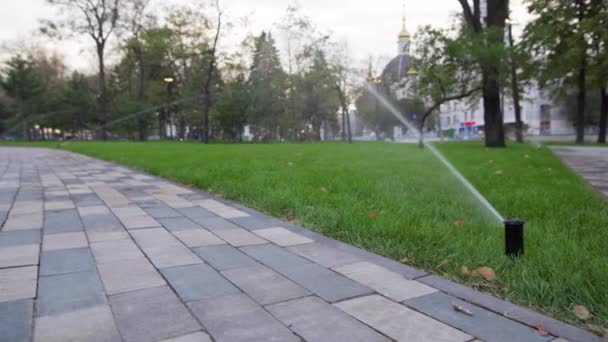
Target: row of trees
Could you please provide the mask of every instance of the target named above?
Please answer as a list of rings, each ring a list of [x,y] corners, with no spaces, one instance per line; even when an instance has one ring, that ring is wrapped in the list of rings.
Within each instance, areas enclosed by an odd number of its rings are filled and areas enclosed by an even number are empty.
[[[178,139],[196,138],[206,142],[212,139],[240,140],[244,125],[250,125],[256,140],[300,139],[319,139],[323,131],[332,136],[341,130],[349,140],[351,83],[349,77],[352,73],[344,45],[333,43],[328,35],[318,32],[307,17],[301,15],[297,7],[290,6],[278,28],[288,39],[288,69],[283,68],[274,37],[266,32],[247,38],[242,44],[242,53],[225,53],[218,49],[222,35],[234,27],[226,21],[218,1],[202,6],[171,7],[161,19],[151,14],[147,0],[119,0],[95,2],[83,0],[48,0],[51,4],[61,7],[66,15],[62,20],[44,23],[43,32],[57,39],[76,34],[87,34],[94,43],[98,64],[97,76],[85,76],[77,73],[67,76],[62,59],[56,56],[48,57],[44,50],[30,51],[14,56],[3,69],[2,86],[5,96],[0,114],[7,118],[5,126],[13,132],[18,125],[24,137],[32,139],[32,127],[51,127],[74,132],[93,130],[99,139],[118,136],[143,140],[152,135],[167,136],[166,126],[176,126]],[[118,63],[109,67],[105,63],[109,43],[112,39],[120,57]],[[337,114],[340,109],[344,113],[342,129]]]

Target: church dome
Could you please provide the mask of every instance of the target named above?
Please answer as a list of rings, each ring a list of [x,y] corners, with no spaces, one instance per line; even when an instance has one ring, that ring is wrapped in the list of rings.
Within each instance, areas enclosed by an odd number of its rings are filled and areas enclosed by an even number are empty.
[[[408,76],[408,71],[410,71],[410,56],[402,54],[392,59],[387,65],[382,73],[381,77],[382,81],[388,84],[393,84],[398,83]]]

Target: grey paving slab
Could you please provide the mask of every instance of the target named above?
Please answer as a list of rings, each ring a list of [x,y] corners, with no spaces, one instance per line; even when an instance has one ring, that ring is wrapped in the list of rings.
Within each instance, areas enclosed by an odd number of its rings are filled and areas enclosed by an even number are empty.
[[[247,230],[242,228],[238,228],[236,229],[217,230],[213,232],[219,237],[233,246],[238,247],[255,245],[266,244],[269,242],[253,234]]]
[[[218,217],[206,217],[195,221],[205,228],[211,231],[240,229],[241,227],[225,219]]]
[[[214,298],[234,294],[242,292],[216,271],[207,265],[200,264],[194,265],[160,269],[162,273],[184,302],[188,302],[197,300]]]
[[[39,290],[37,302],[37,316],[44,316],[55,315],[87,308],[103,305],[107,302],[102,285],[96,272],[94,271],[82,272],[40,277],[39,282]]]
[[[163,218],[159,219],[159,221],[163,227],[167,228],[168,230],[173,232],[185,230],[199,229],[202,227],[193,221],[185,217],[181,216],[182,217]]]
[[[108,241],[92,243],[90,247],[94,257],[95,261],[99,264],[121,261],[140,258],[144,258],[144,255],[131,239],[124,239],[122,240]]]
[[[132,231],[131,234],[139,246],[157,268],[161,268],[188,265],[202,263],[202,260],[189,249],[163,228],[158,228],[154,229],[144,229]]]
[[[425,296],[412,299],[405,302],[406,305],[416,310],[478,338],[482,340],[491,341],[549,341],[555,337],[550,336],[544,337],[539,335],[534,329],[471,304],[459,300],[446,294],[439,292]],[[465,315],[453,309],[453,304],[460,305],[470,310],[473,314],[472,316]]]
[[[40,244],[29,244],[27,245],[16,245],[5,247],[0,247],[0,268],[25,266],[32,265],[37,265],[39,261],[40,248]]]
[[[212,218],[217,217],[216,215],[200,207],[189,207],[187,208],[182,208],[178,209],[180,213],[181,213],[185,216],[198,223],[202,223],[200,222],[203,221],[208,218]]]
[[[310,264],[311,262],[284,249],[270,244],[265,245],[242,247],[241,250],[262,263],[277,271],[287,270],[296,266]]]
[[[313,243],[311,244],[300,245],[287,248],[289,251],[299,255],[323,266],[330,268],[343,265],[358,262],[362,259],[350,253],[342,251],[334,247],[327,246],[317,243]]]
[[[11,246],[28,245],[33,245],[40,244],[41,240],[41,231],[36,229],[32,230],[25,230],[4,232],[0,232],[0,248],[5,247]]]
[[[107,294],[110,295],[149,288],[164,286],[166,283],[158,272],[147,259],[143,257],[126,259],[98,264],[98,269]]]
[[[159,206],[151,207],[147,207],[143,209],[148,213],[148,214],[157,219],[180,217],[182,216],[182,214],[168,206],[164,205],[157,205]]]
[[[201,330],[200,326],[177,296],[167,287],[160,287],[115,295],[110,297],[111,308],[115,316],[118,328],[125,341],[148,341],[159,340],[196,332]]]
[[[18,300],[20,301],[4,302],[0,302],[0,340],[7,342],[13,342],[30,341],[32,337],[33,304],[33,300]]]
[[[358,263],[350,264],[334,268],[337,272],[342,274],[347,277],[367,286],[392,299],[399,302],[409,299],[426,295],[432,293],[437,292],[437,290],[414,280],[409,280],[401,275],[375,264],[367,262],[360,262]]]
[[[208,334],[207,334],[203,332],[196,332],[196,333],[184,335],[176,337],[163,340],[160,342],[212,342],[212,341]]]
[[[473,337],[447,325],[390,300],[378,295],[372,295],[340,302],[333,305],[346,313],[396,341],[412,341],[463,342],[472,340]]]
[[[27,267],[21,267],[4,269],[0,269],[0,302],[5,302],[23,299],[33,298],[36,296],[38,267],[34,266],[29,266]]]
[[[227,243],[222,240],[215,235],[208,231],[202,228],[198,229],[176,231],[172,234],[179,239],[183,243],[187,246],[192,248],[208,246],[223,245]]]
[[[219,246],[215,246],[198,248],[194,249],[195,253],[199,255],[202,259],[217,269],[221,271],[238,268],[249,267],[258,265],[258,263],[252,258],[234,247],[227,245],[223,245]]]
[[[88,194],[72,194],[71,197],[72,201],[74,202],[76,206],[81,207],[96,206],[103,205],[103,202],[99,197],[92,193]]]
[[[206,328],[212,337],[218,342],[263,342],[270,341],[283,342],[300,341],[300,339],[287,328],[279,322],[259,305],[244,294],[228,296],[207,300],[198,301],[189,303],[188,305],[192,311]]]
[[[70,249],[49,251],[44,251],[41,253],[40,274],[41,276],[66,273],[86,271],[95,269],[95,265],[89,248],[78,248],[74,249]]]
[[[88,247],[88,241],[84,232],[70,232],[72,233],[50,234],[45,234],[43,238],[43,243],[42,245],[43,251],[47,251]]]
[[[238,225],[247,229],[252,230],[270,228],[277,225],[271,221],[251,216],[246,217],[234,218],[230,220]]]
[[[118,342],[122,341],[115,324],[111,311],[107,305],[102,305],[56,315],[50,316],[37,317],[35,321],[34,336],[34,342]]]
[[[292,246],[312,243],[314,241],[308,238],[293,232],[281,227],[273,227],[275,228],[260,229],[253,231],[258,235],[265,239],[283,247],[287,247]]]
[[[309,342],[360,341],[362,342],[377,341],[389,342],[389,339],[381,335],[362,323],[354,319],[340,310],[316,297],[308,297],[287,302],[272,305],[267,307],[268,311],[297,334]]]
[[[235,269],[222,272],[222,274],[246,293],[257,302],[263,305],[272,304],[306,296],[311,295],[311,293],[298,285],[287,279],[278,273],[264,266],[260,265],[254,267]]]
[[[44,224],[44,230],[45,234],[52,234],[74,232],[83,231],[83,226],[79,215],[76,209],[66,209],[68,210],[53,211],[45,213]]]

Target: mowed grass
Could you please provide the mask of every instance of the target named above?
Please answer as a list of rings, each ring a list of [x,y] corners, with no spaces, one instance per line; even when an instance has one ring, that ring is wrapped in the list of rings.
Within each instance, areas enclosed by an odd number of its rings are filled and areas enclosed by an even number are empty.
[[[504,256],[503,230],[500,223],[483,209],[441,164],[427,151],[408,145],[380,143],[254,145],[203,145],[192,143],[75,143],[63,145],[66,149],[113,161],[216,193],[267,213],[294,221],[323,234],[469,285],[477,286],[482,290],[589,328],[589,324],[608,328],[608,206],[578,177],[571,172],[547,149],[524,145],[498,150],[486,150],[478,143],[439,144],[439,148],[505,217],[519,217],[526,220],[526,255],[516,261]],[[497,280],[491,283],[459,275],[461,266],[471,269],[487,265],[496,271]],[[594,316],[588,321],[577,319],[572,312],[573,305],[585,305]]]

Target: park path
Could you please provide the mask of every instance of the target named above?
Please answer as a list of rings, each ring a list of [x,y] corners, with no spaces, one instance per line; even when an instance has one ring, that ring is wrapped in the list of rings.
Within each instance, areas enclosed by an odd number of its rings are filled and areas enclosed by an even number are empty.
[[[259,341],[473,341],[548,341],[560,336],[572,341],[601,341],[598,336],[444,279],[361,250],[230,202],[114,164],[63,151],[28,148],[0,148],[0,341]],[[542,324],[551,335],[542,337],[534,327]],[[454,303],[469,310],[472,316],[454,310]]]
[[[551,148],[562,161],[587,181],[591,186],[595,190],[603,196],[608,202],[608,148],[602,147],[561,147],[553,146]]]

